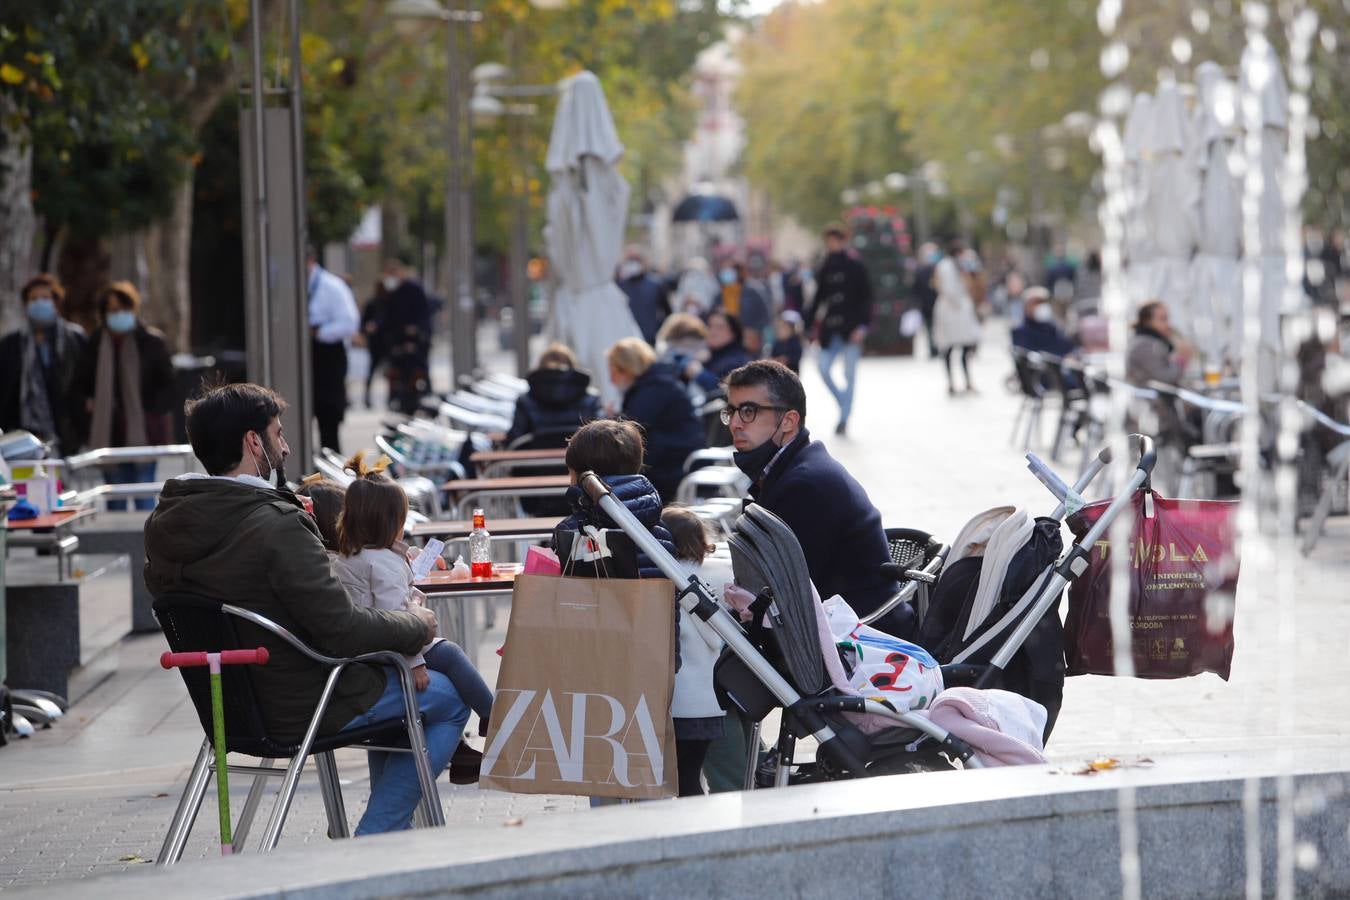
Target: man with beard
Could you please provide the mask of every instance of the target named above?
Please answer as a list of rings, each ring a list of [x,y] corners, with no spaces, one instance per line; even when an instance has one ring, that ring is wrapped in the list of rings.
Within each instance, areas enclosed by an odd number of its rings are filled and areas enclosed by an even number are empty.
[[[354,605],[333,573],[315,521],[285,485],[282,465],[289,452],[279,418],[286,405],[272,390],[253,384],[231,384],[211,389],[186,405],[186,425],[193,451],[209,474],[191,473],[167,481],[145,527],[145,582],[154,596],[183,592],[216,599],[260,613],[323,654],[342,658],[385,649],[412,656],[436,635],[436,618],[430,610],[390,611]],[[271,655],[268,664],[251,671],[266,728],[279,741],[299,741],[318,703],[329,672],[268,631],[242,621],[235,625],[247,646],[264,645]],[[404,708],[398,674],[383,666],[352,664],[342,673],[320,728],[322,736],[404,717]],[[406,828],[421,794],[411,755],[404,753],[372,753],[372,783],[369,804],[356,830],[357,836]],[[432,672],[428,687],[418,693],[433,777],[446,767],[470,712],[444,675]],[[267,482],[275,474],[278,488]]]

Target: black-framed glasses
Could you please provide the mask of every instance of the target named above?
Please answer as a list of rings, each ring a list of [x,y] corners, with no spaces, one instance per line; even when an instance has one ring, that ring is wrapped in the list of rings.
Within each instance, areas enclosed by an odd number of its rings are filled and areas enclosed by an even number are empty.
[[[753,423],[760,411],[767,410],[786,412],[789,408],[781,406],[766,406],[751,402],[747,402],[737,406],[727,405],[720,412],[720,420],[725,425],[730,425],[734,416],[739,416],[742,423],[747,424]]]

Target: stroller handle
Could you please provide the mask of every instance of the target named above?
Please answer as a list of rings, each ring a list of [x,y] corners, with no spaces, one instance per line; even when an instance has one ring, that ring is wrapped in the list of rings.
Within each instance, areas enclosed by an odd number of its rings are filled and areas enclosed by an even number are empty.
[[[1137,441],[1139,446],[1139,459],[1136,468],[1146,475],[1150,475],[1157,461],[1157,456],[1154,442],[1151,436],[1136,433],[1129,436],[1132,441]]]
[[[609,488],[602,479],[593,472],[588,470],[580,476],[578,483],[586,494],[594,503],[598,504],[601,498],[611,493]]]

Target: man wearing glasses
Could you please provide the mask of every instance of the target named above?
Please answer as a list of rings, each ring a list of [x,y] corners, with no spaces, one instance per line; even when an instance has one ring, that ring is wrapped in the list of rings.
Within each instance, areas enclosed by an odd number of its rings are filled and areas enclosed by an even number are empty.
[[[897,582],[881,575],[880,567],[891,560],[880,514],[860,484],[805,430],[805,391],[797,376],[778,362],[760,360],[734,370],[726,378],[727,405],[720,415],[732,434],[736,465],[752,480],[751,499],[783,520],[793,531],[802,548],[813,584],[823,598],[840,594],[861,617],[879,606],[900,590]],[[904,603],[873,624],[896,636],[909,637],[914,628],[914,610]]]

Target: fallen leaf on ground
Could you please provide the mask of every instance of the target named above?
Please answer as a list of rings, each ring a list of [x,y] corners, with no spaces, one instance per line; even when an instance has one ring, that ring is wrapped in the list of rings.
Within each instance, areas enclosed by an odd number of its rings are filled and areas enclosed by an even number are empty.
[[[120,857],[118,861],[129,863],[149,863],[153,861],[136,854],[127,854]]]
[[[169,796],[169,793],[165,792],[158,792],[151,795],[152,798],[164,798]]]
[[[1146,768],[1154,765],[1154,761],[1150,758],[1139,758],[1132,761],[1123,761],[1114,757],[1099,757],[1085,763],[1081,768],[1054,770],[1051,774],[1067,774],[1085,776],[1090,776],[1105,772],[1123,768]]]
[[[516,817],[515,818],[511,818],[504,821],[503,825],[507,827],[515,827],[522,826],[524,822],[524,818]]]

